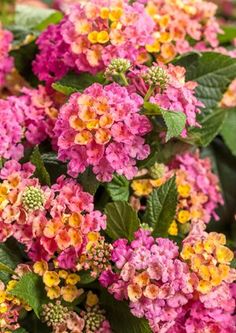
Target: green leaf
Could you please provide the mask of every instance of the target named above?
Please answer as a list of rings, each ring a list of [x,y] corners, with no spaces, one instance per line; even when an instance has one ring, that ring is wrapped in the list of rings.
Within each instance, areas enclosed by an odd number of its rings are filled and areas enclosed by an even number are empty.
[[[223,126],[221,130],[221,134],[223,138],[225,143],[231,151],[234,156],[236,156],[236,109],[232,110],[229,110],[227,114],[227,116],[224,122]]]
[[[77,74],[73,72],[70,72],[60,80],[52,84],[52,87],[57,91],[62,93],[66,95],[70,95],[74,92],[82,92],[88,87],[94,83],[98,83],[103,84],[105,83],[105,79],[103,73],[98,73],[97,75],[93,75],[88,73],[85,73]]]
[[[149,223],[153,228],[153,235],[155,236],[168,237],[168,229],[176,214],[177,200],[178,195],[176,185],[176,180],[175,175],[163,185],[157,189],[155,189],[147,199],[147,208],[145,216],[145,222]]]
[[[81,271],[78,273],[80,277],[79,285],[84,285],[89,284],[95,281],[96,279],[95,277],[91,276],[91,272],[89,271]]]
[[[21,26],[28,29],[35,29],[41,31],[45,29],[46,29],[49,24],[54,24],[59,23],[63,16],[61,12],[52,9],[44,8],[37,8],[37,10],[34,6],[22,5],[17,5],[16,8],[15,21],[15,25],[17,26]]]
[[[225,91],[230,83],[236,76],[236,59],[229,56],[217,53],[211,52],[205,52],[200,55],[198,54],[190,54],[183,56],[179,59],[174,61],[174,64],[177,65],[182,66],[186,68],[186,81],[195,81],[198,83],[198,87],[196,89],[196,97],[203,102],[206,108],[215,108],[221,100]]]
[[[17,284],[14,289],[11,290],[11,294],[23,300],[29,305],[31,306],[38,318],[39,318],[41,310],[42,304],[46,303],[47,299],[45,291],[45,287],[42,281],[41,277],[33,273],[28,273],[22,276],[22,277]]]
[[[235,39],[236,37],[236,26],[231,25],[227,25],[220,28],[225,32],[223,34],[219,34],[218,39],[221,45],[222,44],[231,44],[233,39]]]
[[[32,154],[30,158],[31,163],[35,165],[36,168],[35,175],[40,181],[41,184],[44,185],[50,185],[50,177],[46,169],[38,146],[37,145],[34,149]]]
[[[117,201],[113,203],[108,203],[105,208],[105,213],[107,216],[107,226],[106,233],[114,240],[121,238],[125,238],[129,240],[129,241],[133,240],[134,236],[134,232],[139,228],[140,222],[137,213],[127,202],[123,201]]]
[[[161,108],[156,104],[149,102],[144,102],[143,109],[144,107],[144,114],[147,115],[152,116],[161,115],[163,109]]]
[[[181,134],[185,127],[186,121],[186,115],[182,112],[169,111],[165,110],[161,110],[162,115],[164,119],[167,129],[166,141],[168,141],[172,138],[174,137],[178,137]]]
[[[5,268],[4,271],[0,272],[0,281],[1,279],[5,283],[9,281],[12,274],[12,270],[13,272],[15,268],[22,260],[22,256],[21,258],[20,250],[13,239],[9,239],[6,243],[2,244],[0,244],[0,262],[3,268],[5,264]],[[6,269],[6,265],[9,269],[8,272]]]
[[[102,290],[101,297],[100,299],[102,307],[106,310],[106,316],[108,319],[112,329],[112,333],[151,333],[152,331],[149,326],[148,322],[144,319],[142,319],[135,317],[131,314],[130,309],[127,303],[115,300],[113,296],[109,294],[106,290]]]
[[[225,109],[214,109],[216,110],[211,110],[207,116],[203,117],[201,121],[200,122],[201,128],[196,128],[190,129],[188,133],[188,137],[186,141],[189,142],[193,143],[199,146],[203,146],[206,147],[216,136],[221,130],[223,126],[225,119],[227,113]]]
[[[123,176],[119,175],[115,175],[110,183],[107,183],[106,187],[113,201],[128,201],[129,197],[129,181]]]
[[[8,266],[0,262],[0,271],[2,271],[9,274],[13,275],[14,274],[14,270],[12,269]]]
[[[93,195],[95,194],[98,188],[100,183],[97,179],[96,176],[91,169],[92,168],[87,168],[84,173],[80,174],[78,177],[78,181],[82,186],[84,191],[88,192]]]

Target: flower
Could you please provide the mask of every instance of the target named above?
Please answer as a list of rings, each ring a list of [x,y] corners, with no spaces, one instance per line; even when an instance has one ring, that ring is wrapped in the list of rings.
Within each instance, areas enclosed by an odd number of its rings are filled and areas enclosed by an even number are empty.
[[[72,94],[67,104],[61,108],[59,117],[55,126],[55,134],[58,139],[58,156],[60,160],[69,161],[68,168],[68,173],[74,177],[83,172],[88,166],[92,166],[93,171],[97,176],[98,180],[103,181],[110,181],[114,172],[125,175],[130,180],[137,172],[135,159],[144,160],[148,155],[150,150],[148,145],[144,143],[143,136],[151,130],[151,125],[147,117],[138,113],[143,101],[141,97],[134,93],[130,94],[126,88],[114,83],[104,87],[99,84],[94,84],[81,93]]]
[[[58,286],[60,282],[60,279],[57,273],[53,271],[46,271],[43,276],[43,280],[44,284],[48,287],[51,287]]]
[[[157,238],[152,238],[150,230],[139,229],[135,234],[135,238],[130,244],[125,240],[118,240],[113,245],[112,259],[118,272],[111,280],[107,273],[102,273],[99,280],[103,285],[107,285],[109,291],[117,300],[128,299],[132,314],[138,317],[145,317],[149,322],[153,332],[158,332],[169,322],[173,324],[185,306],[192,297],[193,290],[192,279],[192,275],[187,265],[178,258],[178,247],[171,241],[167,239]]]
[[[12,70],[13,66],[13,59],[9,54],[11,48],[11,44],[13,39],[13,36],[11,32],[3,28],[1,21],[0,24],[0,89],[5,83],[6,75]]]

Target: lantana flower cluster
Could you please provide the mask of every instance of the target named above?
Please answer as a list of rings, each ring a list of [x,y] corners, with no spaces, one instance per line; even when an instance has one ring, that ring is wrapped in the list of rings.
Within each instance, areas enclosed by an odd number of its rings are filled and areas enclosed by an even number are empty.
[[[13,39],[13,36],[11,32],[3,28],[1,21],[0,23],[0,89],[5,84],[6,76],[12,69],[13,67],[13,60],[11,56],[9,54],[11,48],[11,44]]]
[[[88,88],[82,93],[76,93],[72,94],[67,104],[62,107],[57,121],[55,127],[55,134],[58,139],[58,158],[63,161],[68,161],[68,174],[75,177],[80,173],[84,172],[87,167],[91,166],[98,179],[102,181],[110,181],[114,172],[125,175],[129,180],[137,173],[136,160],[143,160],[150,154],[150,147],[145,143],[144,135],[151,131],[151,124],[147,117],[139,113],[143,100],[137,93],[129,93],[127,89],[115,83],[103,87],[101,84],[94,84]]]
[[[178,201],[175,219],[171,225],[169,231],[170,235],[177,235],[180,228],[184,231],[189,223],[197,223],[202,220],[206,224],[210,222],[211,218],[218,219],[216,212],[218,206],[223,204],[223,200],[219,184],[219,179],[212,171],[212,166],[210,158],[200,158],[199,152],[191,153],[187,152],[176,156],[174,160],[167,166],[156,164],[148,170],[144,170],[139,174],[141,179],[133,180],[131,186],[134,192],[134,196],[130,198],[132,205],[137,209],[145,209],[145,206],[141,206],[139,198],[141,198],[151,194],[154,189],[159,187],[174,175],[176,176],[176,180],[178,195]]]
[[[58,112],[54,102],[51,97],[47,95],[45,88],[39,85],[38,89],[22,88],[22,96],[11,96],[4,100],[0,100],[0,111],[1,121],[0,128],[1,136],[0,145],[0,157],[6,159],[13,159],[18,160],[23,157],[24,151],[24,146],[30,146],[41,143],[43,141],[47,138],[53,138],[53,129]]]
[[[42,259],[48,261],[56,253],[59,255],[57,259],[58,263],[61,268],[74,268],[76,264],[76,260],[82,253],[89,241],[88,239],[90,232],[97,232],[101,229],[105,229],[106,225],[106,218],[99,211],[93,210],[93,196],[83,191],[81,186],[73,180],[64,178],[64,175],[58,179],[56,184],[51,187],[45,186],[41,186],[38,179],[32,176],[35,169],[32,164],[27,163],[22,166],[17,161],[10,161],[5,163],[0,176],[3,181],[1,185],[1,208],[0,212],[1,218],[1,240],[2,242],[11,236],[15,237],[18,241],[26,246],[28,254],[33,261],[41,260]]]
[[[171,240],[160,238],[154,239],[148,230],[140,229],[135,233],[135,238],[130,244],[124,239],[117,240],[113,245],[112,259],[115,264],[115,270],[102,273],[99,280],[117,300],[128,300],[131,311],[135,316],[148,319],[152,331],[166,333],[199,332],[208,328],[217,329],[216,332],[225,332],[228,328],[230,333],[235,331],[235,320],[233,316],[235,305],[231,289],[231,284],[235,279],[235,269],[230,268],[230,262],[233,257],[233,252],[226,247],[224,235],[215,233],[206,234],[203,223],[199,228],[195,226],[184,243],[183,249],[180,255],[177,247]],[[219,312],[219,317],[215,316]],[[223,318],[228,320],[223,322]]]
[[[57,79],[70,69],[76,70],[80,72],[86,72],[95,73],[105,68],[113,58],[120,57],[126,58],[136,62],[142,61],[142,50],[145,49],[145,45],[152,43],[152,34],[155,23],[147,15],[142,4],[135,3],[130,5],[125,1],[98,1],[100,0],[72,6],[70,12],[58,26],[50,26],[41,36],[38,41],[40,52],[34,64],[34,70],[40,79],[51,83],[53,77]],[[48,61],[48,55],[53,54],[52,58]]]
[[[184,306],[192,296],[193,290],[192,282],[193,277],[188,267],[188,265],[178,259],[178,248],[171,240],[160,238],[155,239],[150,235],[150,231],[140,229],[135,234],[135,239],[129,244],[127,240],[123,239],[117,240],[113,245],[112,259],[119,272],[107,271],[101,274],[99,281],[103,286],[107,287],[109,292],[113,294],[116,299],[121,300],[125,299],[129,301],[131,312],[138,317],[144,317],[148,319],[153,332],[167,332],[163,328],[171,327],[182,310]]]

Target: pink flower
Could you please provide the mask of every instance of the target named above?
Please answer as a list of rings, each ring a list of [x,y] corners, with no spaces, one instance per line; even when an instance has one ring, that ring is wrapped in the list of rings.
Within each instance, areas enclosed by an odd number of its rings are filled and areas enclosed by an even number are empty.
[[[9,54],[11,47],[11,43],[13,39],[13,36],[11,32],[7,30],[3,29],[1,22],[0,23],[0,88],[4,85],[6,77],[7,74],[12,70],[13,66],[13,59]]]
[[[89,166],[92,166],[94,172],[99,180],[104,181],[110,181],[114,172],[125,175],[129,179],[133,177],[137,172],[136,159],[143,160],[148,156],[150,149],[142,136],[151,130],[151,125],[149,121],[146,117],[139,114],[139,110],[143,102],[142,98],[134,93],[129,94],[126,88],[114,83],[104,87],[99,84],[94,84],[85,90],[83,94],[79,93],[72,94],[67,104],[62,107],[55,128],[55,136],[58,137],[58,156],[60,160],[69,161],[68,168],[68,172],[71,176],[75,177]]]

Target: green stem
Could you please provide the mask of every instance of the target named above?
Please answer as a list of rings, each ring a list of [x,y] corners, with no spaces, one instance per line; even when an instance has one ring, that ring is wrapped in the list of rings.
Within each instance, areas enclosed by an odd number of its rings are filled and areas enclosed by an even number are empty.
[[[150,101],[149,100],[150,98],[153,93],[153,92],[155,88],[152,86],[150,86],[144,98],[144,102]]]
[[[124,86],[128,86],[129,84],[127,79],[124,73],[120,73],[120,77],[122,81],[124,84]]]

